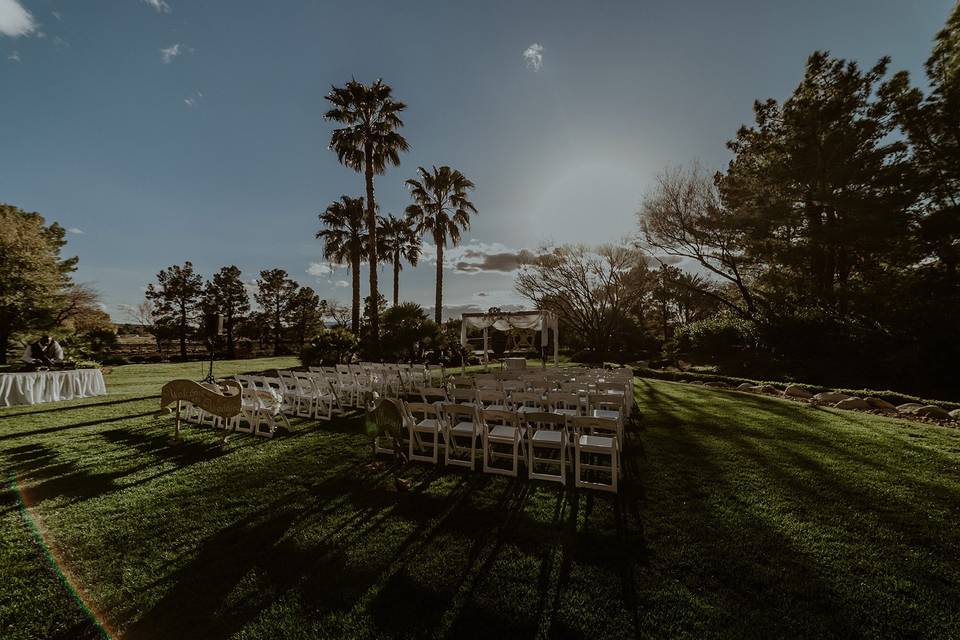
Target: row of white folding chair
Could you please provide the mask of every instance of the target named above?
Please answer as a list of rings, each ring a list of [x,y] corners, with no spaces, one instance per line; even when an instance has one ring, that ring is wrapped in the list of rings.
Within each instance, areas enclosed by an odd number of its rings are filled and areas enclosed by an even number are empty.
[[[272,437],[276,429],[276,423],[273,418],[274,412],[272,406],[265,402],[263,397],[257,394],[254,387],[246,380],[252,376],[233,376],[241,385],[241,413],[229,419],[224,419],[209,413],[194,405],[190,405],[185,419],[203,426],[211,426],[217,428],[246,433],[253,433],[266,437]]]
[[[285,414],[291,412],[290,397],[281,379],[265,376],[237,375],[233,377],[239,382],[246,393],[244,403],[248,408],[246,415],[242,412],[233,422],[231,429],[240,432],[251,432],[264,437],[272,437],[276,431],[280,420],[289,430],[290,424]]]
[[[444,464],[475,468],[478,438],[480,442],[484,472],[517,477],[520,459],[524,461],[530,478],[556,481],[566,485],[567,454],[573,454],[575,484],[579,487],[590,487],[617,492],[621,435],[615,420],[601,417],[577,416],[543,412],[521,412],[450,403],[405,403],[401,404],[408,433],[408,460],[438,463],[440,446],[444,447]],[[609,483],[584,478],[584,471],[606,472],[610,477]],[[497,458],[511,460],[511,467],[504,468],[496,465]],[[556,458],[538,456],[538,449],[556,453]],[[558,468],[556,474],[538,470],[538,465]]]
[[[456,388],[448,390],[438,387],[421,388],[407,395],[418,396],[425,402],[446,401],[463,404],[475,404],[488,409],[505,409],[523,411],[557,412],[569,415],[587,415],[617,419],[621,431],[621,438],[626,415],[625,406],[625,396],[622,394],[599,392],[588,393],[538,390],[534,391],[514,391],[510,393],[489,389]]]
[[[289,399],[288,404],[293,414],[302,417],[331,420],[334,405],[338,403],[338,399],[324,373],[292,371],[278,371],[279,376],[284,385],[286,393]]]

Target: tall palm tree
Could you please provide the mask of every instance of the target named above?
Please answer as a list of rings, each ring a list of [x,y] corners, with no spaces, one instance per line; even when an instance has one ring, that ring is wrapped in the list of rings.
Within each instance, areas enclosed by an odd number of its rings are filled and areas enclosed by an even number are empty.
[[[446,166],[438,168],[434,166],[431,171],[418,167],[420,180],[410,179],[405,182],[411,190],[411,196],[414,203],[405,209],[408,218],[420,234],[430,232],[437,248],[436,296],[435,321],[439,324],[441,320],[443,276],[443,253],[448,237],[454,246],[458,245],[461,237],[461,230],[469,229],[471,212],[477,214],[477,209],[467,197],[467,192],[476,186],[459,171]]]
[[[421,251],[421,240],[415,229],[408,219],[394,217],[392,214],[386,217],[379,217],[380,227],[378,237],[384,260],[391,261],[393,268],[393,306],[397,306],[398,300],[399,273],[403,266],[401,260],[408,261],[411,265],[416,268]]]
[[[359,335],[360,308],[360,265],[368,247],[368,236],[365,225],[364,198],[354,198],[344,195],[333,202],[318,216],[324,228],[317,232],[316,237],[324,241],[324,256],[326,260],[339,263],[348,262],[352,273],[352,305],[351,330],[355,335]]]
[[[352,80],[342,87],[333,87],[326,98],[332,105],[325,115],[326,119],[345,125],[331,133],[330,146],[342,164],[358,172],[364,171],[366,194],[366,224],[370,242],[367,253],[370,265],[370,294],[372,300],[377,300],[379,295],[377,277],[378,254],[377,250],[376,205],[374,193],[373,176],[383,174],[388,164],[399,165],[399,153],[409,149],[407,141],[396,131],[404,125],[398,114],[406,108],[406,104],[391,99],[392,88],[379,79],[371,85]],[[371,325],[372,349],[375,353],[379,347],[379,312],[373,304],[370,319]]]

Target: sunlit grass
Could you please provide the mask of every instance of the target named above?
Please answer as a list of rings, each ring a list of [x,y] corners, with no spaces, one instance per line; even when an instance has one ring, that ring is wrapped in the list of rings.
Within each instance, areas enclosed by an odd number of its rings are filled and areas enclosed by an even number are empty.
[[[199,364],[120,366],[106,377],[111,396],[55,405],[0,410],[0,450],[8,475],[0,521],[0,638],[93,638],[101,634],[36,541],[26,514],[36,521],[55,560],[79,589],[84,604],[117,634],[132,638],[495,637],[723,637],[959,636],[956,602],[960,596],[960,439],[958,431],[687,385],[639,380],[636,392],[642,418],[629,435],[623,492],[615,497],[416,464],[404,472],[415,481],[410,493],[391,493],[389,478],[366,470],[372,451],[359,419],[294,421],[292,433],[269,440],[237,434],[222,449],[211,430],[188,427],[182,444],[171,444],[172,419],[153,417],[160,384],[173,377],[202,377]],[[217,363],[218,373],[289,366],[293,359]],[[28,510],[23,512],[12,483],[18,483]]]

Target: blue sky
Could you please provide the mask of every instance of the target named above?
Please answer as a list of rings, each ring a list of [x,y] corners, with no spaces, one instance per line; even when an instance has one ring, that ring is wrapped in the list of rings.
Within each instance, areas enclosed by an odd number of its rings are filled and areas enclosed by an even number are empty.
[[[505,254],[551,242],[605,242],[636,233],[635,211],[658,169],[696,159],[718,169],[729,159],[724,144],[750,116],[753,99],[786,96],[800,80],[806,55],[817,48],[870,65],[884,54],[919,78],[934,36],[946,19],[953,0],[735,1],[533,2],[354,2],[209,0],[0,0],[0,200],[43,214],[71,229],[67,251],[80,257],[77,279],[95,284],[114,319],[123,320],[122,305],[138,303],[158,270],[190,259],[204,276],[226,264],[237,264],[251,281],[262,268],[281,267],[324,297],[349,301],[344,267],[325,274],[316,234],[318,211],[342,194],[361,195],[362,177],[339,165],[327,146],[332,125],[322,120],[329,85],[383,77],[407,106],[404,131],[412,150],[375,183],[382,212],[400,213],[410,200],[403,183],[421,165],[450,164],[475,181],[478,216],[452,261],[474,264],[466,270],[449,265],[444,293],[451,310],[517,303]],[[401,275],[401,298],[432,305],[435,262]],[[389,298],[390,273],[380,276]]]

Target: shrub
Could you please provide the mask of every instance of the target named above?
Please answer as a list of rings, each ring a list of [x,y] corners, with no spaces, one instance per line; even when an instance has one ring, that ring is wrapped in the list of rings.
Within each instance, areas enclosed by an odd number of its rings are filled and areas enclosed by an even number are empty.
[[[441,342],[441,331],[439,326],[431,320],[417,303],[407,302],[391,307],[384,312],[381,319],[381,343],[382,357],[388,360],[399,361],[421,361],[426,350],[435,348]]]
[[[329,366],[348,361],[357,353],[358,343],[356,336],[344,327],[335,327],[328,329],[324,329],[305,346],[301,349],[300,358],[301,364],[306,367],[313,366]]]

